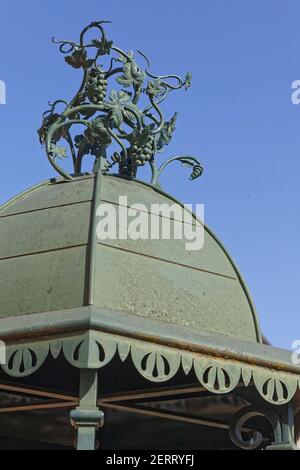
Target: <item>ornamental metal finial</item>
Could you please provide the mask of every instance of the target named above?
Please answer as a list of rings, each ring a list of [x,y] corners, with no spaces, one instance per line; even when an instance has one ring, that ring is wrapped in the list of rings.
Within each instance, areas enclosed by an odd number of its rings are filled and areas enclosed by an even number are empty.
[[[67,142],[73,162],[74,174],[80,174],[82,170],[82,161],[84,156],[91,155],[95,157],[93,171],[97,172],[101,169],[105,174],[116,164],[119,168],[119,174],[131,178],[136,176],[137,168],[149,162],[152,173],[151,185],[159,185],[158,180],[162,172],[169,163],[177,161],[192,168],[191,180],[195,179],[202,175],[203,169],[200,163],[194,156],[177,156],[170,158],[158,168],[154,157],[171,141],[177,117],[177,112],[166,122],[159,106],[167,97],[171,91],[183,88],[189,89],[192,75],[188,72],[183,80],[178,75],[168,75],[156,76],[150,72],[150,63],[146,56],[138,50],[138,53],[146,63],[145,70],[138,66],[132,52],[125,53],[106,38],[103,24],[109,21],[93,22],[83,29],[78,43],[69,40],[57,41],[52,37],[52,42],[59,45],[60,52],[66,54],[65,61],[74,68],[83,70],[83,79],[77,94],[68,102],[62,99],[49,103],[50,109],[44,113],[42,126],[38,131],[41,143],[45,146],[48,159],[57,172],[69,181],[73,177],[59,166],[58,160],[67,157],[67,149],[56,144],[62,139]],[[108,66],[99,63],[99,59],[106,55],[111,56]],[[96,31],[98,38],[86,41],[87,32]],[[73,130],[82,124],[85,128],[82,134],[76,134]],[[117,91],[110,85],[113,78],[120,85]],[[62,106],[63,110],[59,112],[57,108]],[[111,155],[107,155],[110,147]]]

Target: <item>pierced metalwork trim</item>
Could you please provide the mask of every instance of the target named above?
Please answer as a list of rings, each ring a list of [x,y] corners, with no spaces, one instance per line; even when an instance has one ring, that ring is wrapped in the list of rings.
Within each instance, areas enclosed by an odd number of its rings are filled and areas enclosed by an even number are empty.
[[[175,376],[181,366],[186,375],[193,369],[201,385],[213,394],[223,394],[231,392],[241,383],[247,386],[253,384],[263,399],[272,404],[283,405],[289,402],[300,387],[300,379],[299,375],[287,372],[275,371],[270,369],[233,360],[191,352],[169,347],[161,346],[152,343],[98,331],[91,330],[85,333],[57,339],[50,339],[27,343],[12,344],[7,346],[7,363],[1,366],[4,371],[11,376],[22,377],[32,374],[40,368],[50,354],[56,360],[61,354],[74,367],[82,369],[90,368],[97,369],[104,367],[117,355],[123,362],[130,356],[137,371],[146,379],[153,382],[164,382]]]

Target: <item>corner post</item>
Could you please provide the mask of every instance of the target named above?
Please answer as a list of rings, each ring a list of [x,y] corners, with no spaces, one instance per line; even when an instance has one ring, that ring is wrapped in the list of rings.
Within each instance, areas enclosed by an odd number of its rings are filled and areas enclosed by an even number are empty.
[[[76,446],[77,450],[95,450],[95,443],[96,431],[104,424],[104,413],[97,408],[98,388],[98,370],[90,369],[82,369],[80,372],[80,378],[79,405],[76,409],[71,411],[70,416],[72,425],[77,431],[77,442]]]
[[[296,444],[295,440],[294,417],[294,406],[292,402],[291,402],[286,405],[280,410],[280,417],[282,432],[282,441],[278,443],[274,443],[265,450],[299,450]]]

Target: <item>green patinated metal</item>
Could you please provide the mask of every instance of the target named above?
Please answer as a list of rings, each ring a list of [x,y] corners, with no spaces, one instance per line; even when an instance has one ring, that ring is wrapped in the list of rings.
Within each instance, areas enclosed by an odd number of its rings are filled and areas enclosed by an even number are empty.
[[[2,239],[0,255],[3,267],[1,282],[3,289],[0,316],[25,314],[78,307],[94,304],[102,308],[162,321],[192,328],[212,330],[252,341],[261,341],[261,335],[254,307],[238,270],[220,243],[207,227],[205,234],[205,243],[202,250],[194,252],[185,250],[185,240],[97,240],[95,235],[96,215],[95,207],[108,202],[118,206],[120,194],[127,197],[129,207],[143,200],[150,216],[152,204],[172,204],[174,199],[152,187],[136,181],[129,181],[113,176],[98,176],[78,177],[70,183],[46,183],[3,207],[0,213],[2,228]],[[14,243],[13,235],[21,225],[23,228]],[[19,291],[12,293],[16,283],[20,287]],[[147,281],[143,282],[146,273]]]
[[[129,360],[142,377],[154,383],[166,383],[180,372],[188,375],[193,370],[200,385],[210,393],[221,395],[231,393],[240,387],[255,388],[258,395],[270,405],[280,407],[290,406],[299,387],[299,368],[291,363],[291,353],[261,345],[261,334],[255,310],[242,277],[226,251],[207,227],[205,234],[205,245],[202,251],[190,255],[184,248],[184,241],[131,241],[113,240],[102,242],[95,237],[96,207],[108,202],[118,205],[118,194],[127,195],[129,205],[142,200],[150,212],[152,203],[173,203],[173,199],[161,191],[143,183],[99,174],[77,177],[70,183],[59,180],[38,185],[4,205],[0,211],[1,234],[0,271],[1,284],[0,335],[7,343],[7,363],[1,366],[7,375],[18,379],[30,376],[38,371],[50,356],[55,360],[63,356],[68,363],[82,371],[82,388],[93,372],[96,381],[97,372],[119,358],[120,363]],[[293,436],[281,428],[281,420],[274,411],[244,408],[230,423],[230,437],[235,444],[247,450],[261,445],[263,435],[257,434],[248,441],[240,431],[247,421],[255,416],[265,416],[274,428],[274,448],[294,448]],[[77,449],[93,449],[95,445],[95,432],[102,423],[103,413],[98,410],[93,383],[88,399],[83,392],[78,408],[71,413],[72,423],[78,431]]]
[[[150,63],[146,56],[139,51],[139,55],[147,62],[144,70],[137,64],[132,52],[125,53],[111,41],[107,40],[103,26],[106,21],[92,22],[81,33],[79,43],[71,41],[52,41],[60,46],[60,51],[68,56],[64,59],[71,67],[83,70],[83,78],[79,90],[71,101],[60,99],[50,104],[52,108],[44,113],[42,126],[39,130],[40,142],[45,145],[48,158],[51,164],[64,178],[71,180],[72,176],[58,165],[57,160],[67,157],[67,149],[56,144],[61,140],[65,140],[69,147],[73,163],[73,170],[75,174],[81,173],[83,158],[88,155],[95,156],[94,171],[97,172],[102,165],[102,171],[106,172],[117,164],[121,175],[135,178],[138,167],[150,164],[152,173],[151,184],[158,185],[161,173],[172,161],[178,161],[192,169],[191,179],[195,179],[202,175],[203,169],[197,158],[190,156],[173,156],[158,168],[156,162],[156,154],[163,151],[164,147],[171,141],[175,128],[177,113],[166,121],[159,105],[168,97],[170,92],[183,88],[188,89],[191,83],[191,74],[187,73],[184,79],[172,74],[157,76],[149,71]],[[86,42],[86,35],[91,30],[100,33],[100,37]],[[76,125],[83,125],[85,132],[73,136],[72,131]],[[120,90],[112,88],[108,97],[109,81],[114,79]],[[120,149],[108,157],[109,149],[117,145]],[[104,67],[103,62],[106,56],[111,56],[108,68]],[[58,106],[63,106],[63,110],[59,113]],[[103,158],[106,163],[101,165]],[[90,52],[91,58],[87,57]]]
[[[98,375],[95,370],[87,369],[82,369],[81,372],[79,396],[79,406],[71,412],[70,416],[72,425],[78,430],[77,441],[77,449],[80,450],[91,451],[95,449],[96,443],[96,431],[104,424],[104,413],[97,408],[98,398]]]
[[[125,53],[106,38],[102,22],[94,22],[83,30],[78,44],[71,41],[57,41],[69,65],[83,71],[83,80],[78,92],[71,101],[57,100],[45,114],[39,134],[51,164],[62,177],[36,185],[0,207],[1,240],[0,247],[0,336],[7,344],[7,359],[0,372],[17,382],[33,377],[55,361],[55,365],[67,364],[80,371],[80,387],[70,419],[77,433],[76,447],[81,450],[95,449],[98,429],[104,424],[101,408],[149,414],[147,407],[130,407],[130,403],[101,401],[98,383],[107,368],[112,375],[132,367],[141,381],[145,379],[154,386],[171,384],[179,376],[186,388],[192,376],[202,394],[223,398],[235,394],[244,400],[228,421],[199,418],[197,424],[228,430],[232,444],[243,449],[295,449],[294,415],[299,406],[300,368],[293,363],[291,352],[264,345],[256,311],[243,277],[227,251],[208,227],[204,226],[205,242],[201,251],[186,251],[184,238],[167,240],[97,239],[97,210],[106,203],[121,208],[119,196],[126,197],[127,207],[143,202],[145,213],[151,217],[153,204],[172,205],[176,200],[158,188],[161,172],[175,160],[192,167],[191,180],[199,177],[204,169],[195,157],[176,156],[157,167],[155,154],[168,144],[175,128],[176,114],[166,122],[159,106],[173,90],[190,87],[191,75],[187,74],[184,80],[175,75],[156,76],[149,72],[149,60],[140,52],[147,64],[144,71],[137,65],[132,53]],[[64,171],[56,161],[67,154],[58,142],[64,138],[69,145],[74,175]],[[247,424],[264,417],[272,433],[271,439]],[[152,173],[150,184],[135,179],[138,167],[149,163]],[[96,157],[92,174],[82,174],[82,159],[88,155]],[[108,80],[116,77],[120,91],[112,90],[107,98]],[[92,31],[100,32],[100,37],[87,42],[85,36]],[[85,125],[85,132],[76,136],[73,131],[76,124]],[[97,62],[116,52],[106,68]],[[119,165],[119,175],[107,174],[114,165]],[[201,224],[193,214],[192,225]],[[61,376],[62,390],[68,380]],[[183,421],[191,420],[191,416],[180,416]],[[155,416],[168,417],[166,413],[158,412]],[[129,378],[125,374],[122,380],[126,385]]]
[[[187,375],[192,367],[201,385],[211,392],[221,394],[234,390],[242,381],[245,386],[254,385],[261,396],[270,403],[281,405],[290,402],[299,386],[299,369],[292,364],[290,353],[261,345],[261,334],[256,313],[242,277],[227,252],[213,234],[206,227],[204,248],[198,252],[186,252],[183,240],[164,241],[98,240],[95,235],[96,211],[92,208],[108,202],[118,205],[118,194],[126,195],[130,205],[142,200],[150,213],[152,203],[173,203],[173,199],[161,191],[141,182],[103,175],[100,171],[96,176],[81,176],[68,183],[59,180],[38,185],[1,207],[0,216],[3,237],[1,245],[1,287],[0,328],[1,336],[9,343],[7,364],[2,367],[9,375],[17,377],[27,376],[39,369],[49,355],[55,358],[61,353],[73,366],[83,369],[105,367],[117,354],[123,362],[130,355],[133,364],[143,377],[155,382],[169,381],[181,368]],[[11,243],[19,226],[24,228],[16,243]],[[18,323],[12,319],[18,315]],[[103,353],[100,359],[99,348]]]

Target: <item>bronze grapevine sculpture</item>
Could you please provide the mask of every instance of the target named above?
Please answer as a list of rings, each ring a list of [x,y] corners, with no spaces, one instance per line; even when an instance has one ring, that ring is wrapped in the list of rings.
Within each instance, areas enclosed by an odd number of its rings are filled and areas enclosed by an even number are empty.
[[[138,167],[150,164],[152,175],[151,184],[158,185],[158,180],[162,172],[170,162],[179,161],[192,169],[190,179],[195,179],[202,175],[203,169],[199,161],[192,156],[178,156],[170,158],[158,168],[154,157],[171,141],[175,128],[177,113],[166,122],[159,106],[168,96],[171,91],[183,88],[188,89],[191,84],[191,74],[187,73],[184,80],[176,75],[155,76],[149,71],[150,63],[146,56],[139,51],[139,55],[145,60],[147,66],[144,70],[138,66],[132,52],[127,53],[117,47],[106,37],[103,25],[106,21],[93,22],[83,29],[80,35],[79,43],[65,40],[61,41],[52,40],[66,56],[65,61],[75,69],[83,69],[83,78],[79,90],[70,102],[61,99],[49,104],[50,109],[44,113],[42,126],[38,131],[41,142],[45,147],[49,161],[59,174],[69,181],[73,177],[58,164],[58,160],[67,157],[67,149],[57,144],[62,138],[67,142],[73,160],[74,174],[80,174],[82,170],[82,161],[85,156],[90,155],[94,156],[93,172],[102,171],[106,174],[114,165],[118,165],[119,174],[131,178],[135,178]],[[99,37],[89,41],[85,40],[89,30],[97,31]],[[111,58],[106,69],[98,60],[107,55]],[[80,134],[74,135],[74,126],[82,125],[86,129]],[[119,90],[110,87],[111,79],[116,79]],[[108,157],[108,149],[114,146],[115,150]],[[57,108],[62,106],[63,110],[59,113]]]

